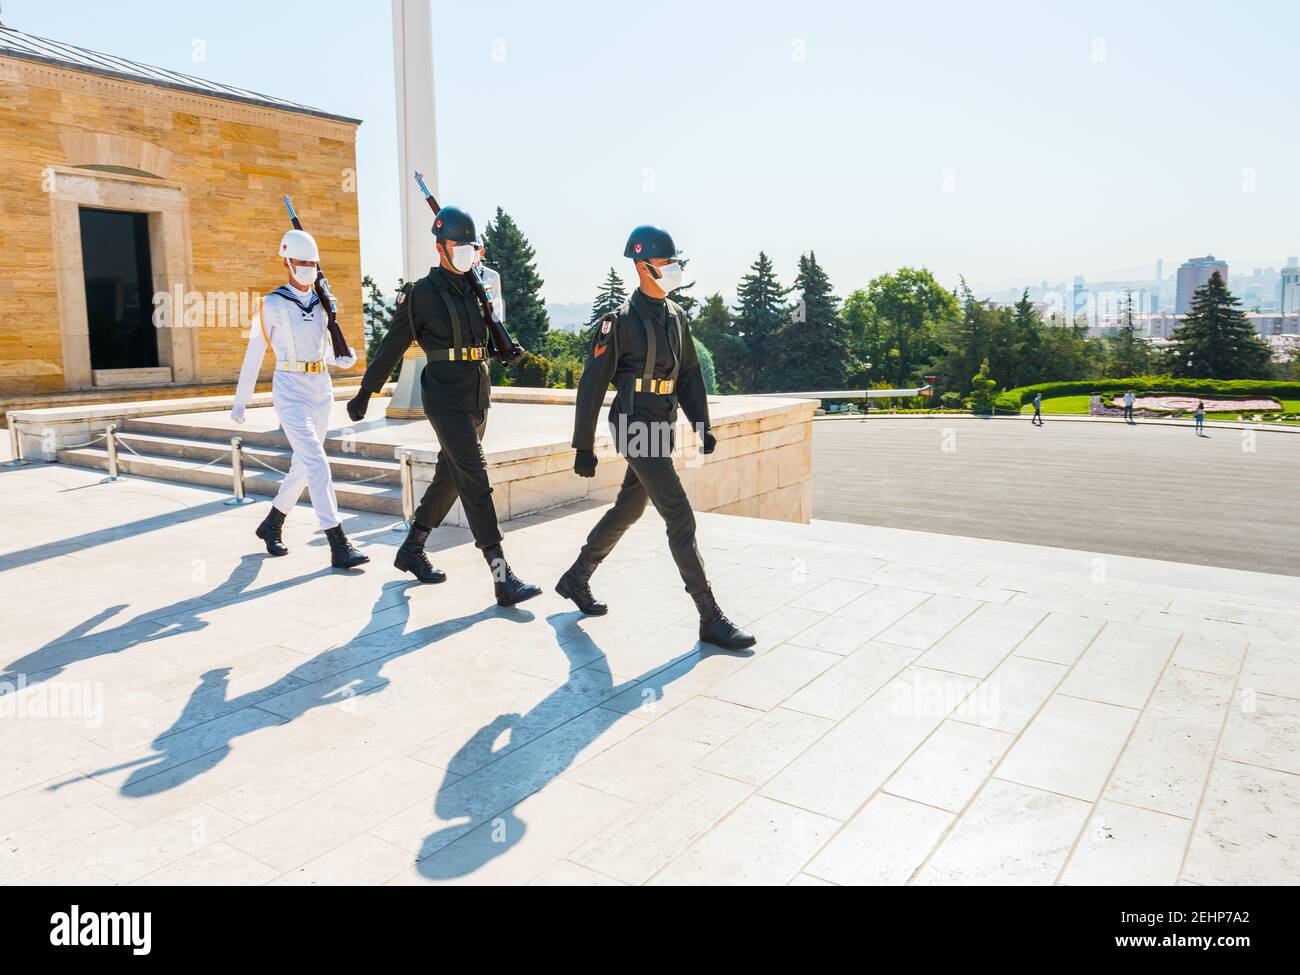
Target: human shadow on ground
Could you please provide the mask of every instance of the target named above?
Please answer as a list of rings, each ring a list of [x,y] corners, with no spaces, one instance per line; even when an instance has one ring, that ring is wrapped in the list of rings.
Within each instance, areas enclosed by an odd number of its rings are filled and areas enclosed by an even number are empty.
[[[711,655],[753,656],[753,650],[732,652],[701,643],[636,677],[615,685],[604,651],[580,628],[577,637],[560,646],[570,661],[568,679],[524,714],[503,713],[478,729],[452,757],[434,802],[434,811],[440,820],[456,822],[424,838],[416,868],[425,879],[444,880],[467,876],[508,851],[524,837],[528,826],[516,813],[516,807],[570,768],[578,755],[609,729],[639,707],[652,707],[662,699],[665,689]],[[582,614],[571,612],[552,615],[546,620],[553,628],[570,627]],[[635,695],[635,703],[625,697],[623,711],[604,706],[620,695]],[[508,730],[511,742],[498,749],[494,746]],[[477,829],[491,821],[491,830]]]
[[[533,614],[516,608],[504,609],[494,604],[477,612],[406,632],[410,616],[409,590],[421,584],[404,579],[385,584],[365,624],[351,640],[321,652],[265,686],[230,698],[228,668],[218,668],[204,673],[173,724],[153,739],[151,754],[129,762],[87,773],[93,777],[133,768],[119,792],[126,798],[140,798],[168,791],[214,768],[230,753],[235,739],[263,729],[285,725],[315,709],[382,691],[390,682],[381,674],[385,664],[397,658],[427,648],[486,619],[501,618],[523,623],[533,620]],[[382,632],[382,644],[368,648],[365,639]],[[401,594],[395,603],[389,594],[395,590]]]
[[[127,537],[184,524],[228,510],[223,501],[217,500],[129,522],[10,552],[0,555],[0,572],[23,567],[73,552],[80,552]]]
[[[263,598],[329,574],[328,567],[256,588],[251,588],[267,555],[244,555],[223,582],[203,593],[187,597],[172,604],[143,612],[110,628],[96,632],[90,632],[131,606],[128,602],[109,606],[6,665],[0,675],[0,694],[7,684],[12,689],[22,678],[28,687],[55,678],[72,664],[97,657],[121,653],[138,646],[207,628],[211,624],[202,616],[232,606]]]

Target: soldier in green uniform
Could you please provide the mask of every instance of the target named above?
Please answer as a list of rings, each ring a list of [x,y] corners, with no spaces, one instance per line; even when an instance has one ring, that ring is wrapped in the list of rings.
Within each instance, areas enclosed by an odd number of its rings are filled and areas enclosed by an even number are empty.
[[[593,452],[594,431],[605,393],[612,380],[617,391],[608,416],[618,451],[629,464],[617,499],[590,533],[574,565],[560,578],[555,591],[572,600],[585,614],[604,615],[608,607],[593,596],[589,583],[592,573],[651,502],[666,522],[669,546],[687,589],[700,612],[700,640],[732,650],[752,646],[756,638],[727,619],[714,599],[695,540],[696,521],[671,457],[678,404],[700,432],[703,453],[711,453],[717,444],[710,430],[707,393],[685,314],[667,295],[681,284],[681,267],[673,240],[667,232],[654,226],[639,226],[631,233],[624,254],[635,262],[640,288],[616,311],[605,317],[594,329],[591,350],[579,384],[573,442],[576,474],[593,478],[598,460]]]
[[[493,574],[497,603],[508,606],[540,594],[540,588],[517,579],[506,561],[481,444],[490,402],[487,325],[465,275],[473,273],[478,250],[476,229],[472,216],[460,208],[447,206],[438,211],[433,229],[440,263],[423,278],[401,288],[390,327],[365,372],[358,395],[347,404],[353,422],[364,418],[370,397],[379,391],[411,343],[417,342],[429,360],[421,376],[422,404],[440,445],[435,474],[416,509],[414,523],[393,564],[426,583],[442,582],[446,574],[432,567],[424,550],[431,529],[439,525],[459,496],[477,546],[482,550]]]

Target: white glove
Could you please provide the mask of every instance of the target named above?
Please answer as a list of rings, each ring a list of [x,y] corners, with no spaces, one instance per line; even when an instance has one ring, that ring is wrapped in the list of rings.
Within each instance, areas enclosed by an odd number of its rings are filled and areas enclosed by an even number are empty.
[[[231,419],[238,424],[243,424],[245,421],[245,406],[241,405],[235,405],[232,409],[230,415]]]
[[[356,362],[356,357],[353,351],[349,349],[349,354],[341,357],[335,357],[334,364],[336,368],[343,369],[350,369]]]

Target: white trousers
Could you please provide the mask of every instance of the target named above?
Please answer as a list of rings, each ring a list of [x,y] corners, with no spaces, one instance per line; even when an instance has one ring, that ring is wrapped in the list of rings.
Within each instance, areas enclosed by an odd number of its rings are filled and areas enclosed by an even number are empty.
[[[327,456],[324,447],[333,399],[329,373],[291,373],[276,371],[273,376],[273,402],[283,430],[293,451],[292,462],[272,504],[287,516],[299,500],[305,487],[309,490],[311,503],[323,531],[341,524]]]

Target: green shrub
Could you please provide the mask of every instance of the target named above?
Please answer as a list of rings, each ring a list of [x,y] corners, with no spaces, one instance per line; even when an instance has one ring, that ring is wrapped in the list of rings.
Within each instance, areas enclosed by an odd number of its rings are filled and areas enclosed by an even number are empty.
[[[713,357],[710,351],[699,338],[692,336],[706,390],[710,394],[717,394],[716,372]]]
[[[545,388],[548,384],[548,377],[551,365],[547,359],[532,353],[526,353],[524,359],[512,368],[514,385],[521,387],[536,388]]]
[[[972,394],[972,411],[977,414],[985,414],[994,412],[994,404],[993,392],[996,387],[996,381],[988,377],[989,363],[986,357],[982,362],[979,372],[971,380]]]

